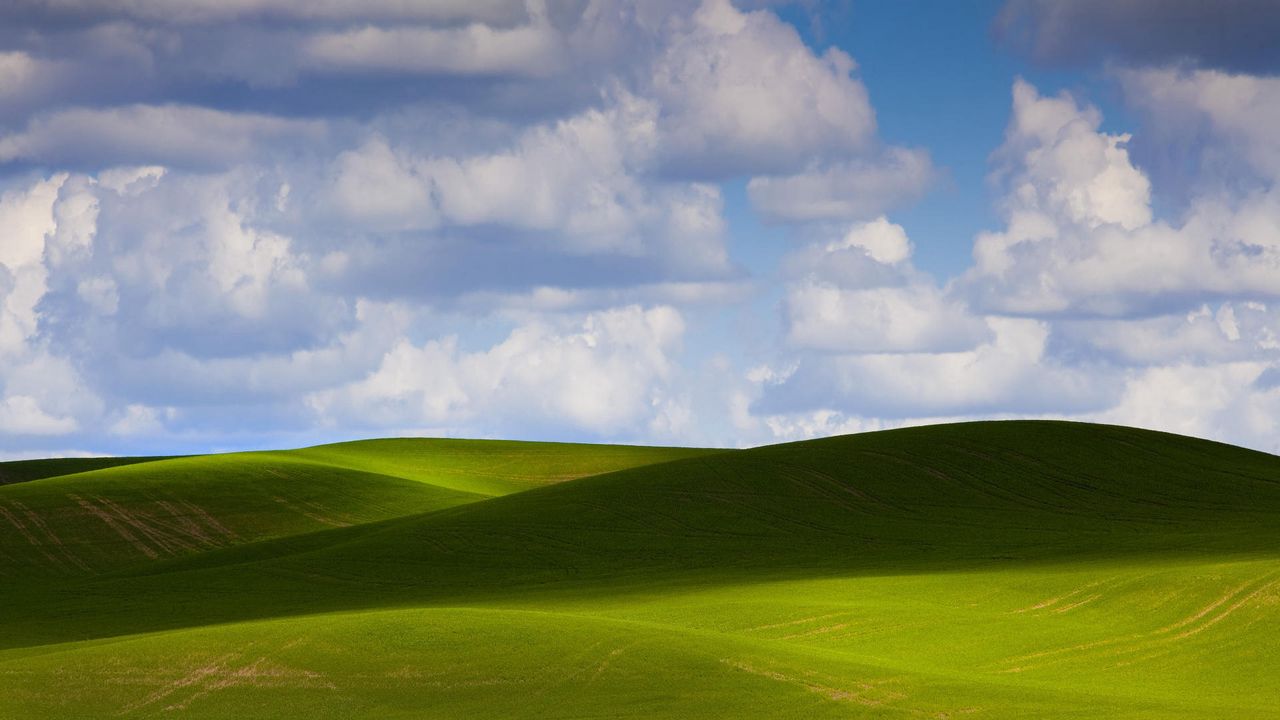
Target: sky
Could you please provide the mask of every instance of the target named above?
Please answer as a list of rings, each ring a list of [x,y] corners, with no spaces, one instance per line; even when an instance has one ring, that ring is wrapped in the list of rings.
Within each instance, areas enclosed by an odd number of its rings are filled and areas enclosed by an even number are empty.
[[[1056,418],[1147,427],[1280,452],[1280,50],[1280,4],[1269,0],[984,0],[807,0],[11,0],[0,5],[0,457],[186,453],[300,446],[362,437],[441,436],[739,447],[912,425],[973,419]]]

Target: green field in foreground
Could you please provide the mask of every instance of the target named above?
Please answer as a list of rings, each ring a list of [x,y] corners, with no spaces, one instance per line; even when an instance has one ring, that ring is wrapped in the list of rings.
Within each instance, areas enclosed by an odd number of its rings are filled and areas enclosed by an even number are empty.
[[[1280,718],[1280,458],[1216,443],[1127,428],[1070,423],[1012,421],[931,426],[731,451],[486,441],[382,440],[287,451],[159,459],[0,462],[0,718],[424,718],[551,717]]]

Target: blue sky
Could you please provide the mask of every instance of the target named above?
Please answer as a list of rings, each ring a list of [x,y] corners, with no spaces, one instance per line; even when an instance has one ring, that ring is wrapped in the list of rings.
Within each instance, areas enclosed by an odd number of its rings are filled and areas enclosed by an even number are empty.
[[[294,0],[21,1],[0,8],[0,455],[167,453],[292,446],[356,437],[432,435],[738,446],[915,424],[979,418],[1054,417],[1145,426],[1280,451],[1280,63],[1278,6],[1264,0],[1056,3],[1045,0],[838,2],[547,0],[300,2]]]

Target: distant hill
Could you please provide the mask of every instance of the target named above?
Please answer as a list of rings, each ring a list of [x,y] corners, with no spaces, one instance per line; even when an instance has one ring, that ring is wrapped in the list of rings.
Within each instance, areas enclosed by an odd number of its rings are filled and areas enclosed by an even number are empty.
[[[1217,443],[1135,429],[1077,423],[1012,421],[954,424],[846,436],[735,451],[452,440],[378,440],[287,451],[161,459],[34,461],[0,464],[0,717],[563,717],[1280,717],[1280,458]]]

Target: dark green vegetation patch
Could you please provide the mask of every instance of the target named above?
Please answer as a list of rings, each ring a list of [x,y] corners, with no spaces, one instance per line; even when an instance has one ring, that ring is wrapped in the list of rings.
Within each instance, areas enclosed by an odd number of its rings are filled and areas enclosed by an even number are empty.
[[[1005,422],[935,426],[732,451],[446,440],[373,440],[292,451],[165,459],[147,462],[41,461],[0,465],[0,717],[378,717],[975,717],[1271,717],[1280,695],[1280,458],[1184,437],[1114,427],[1052,422]]]

